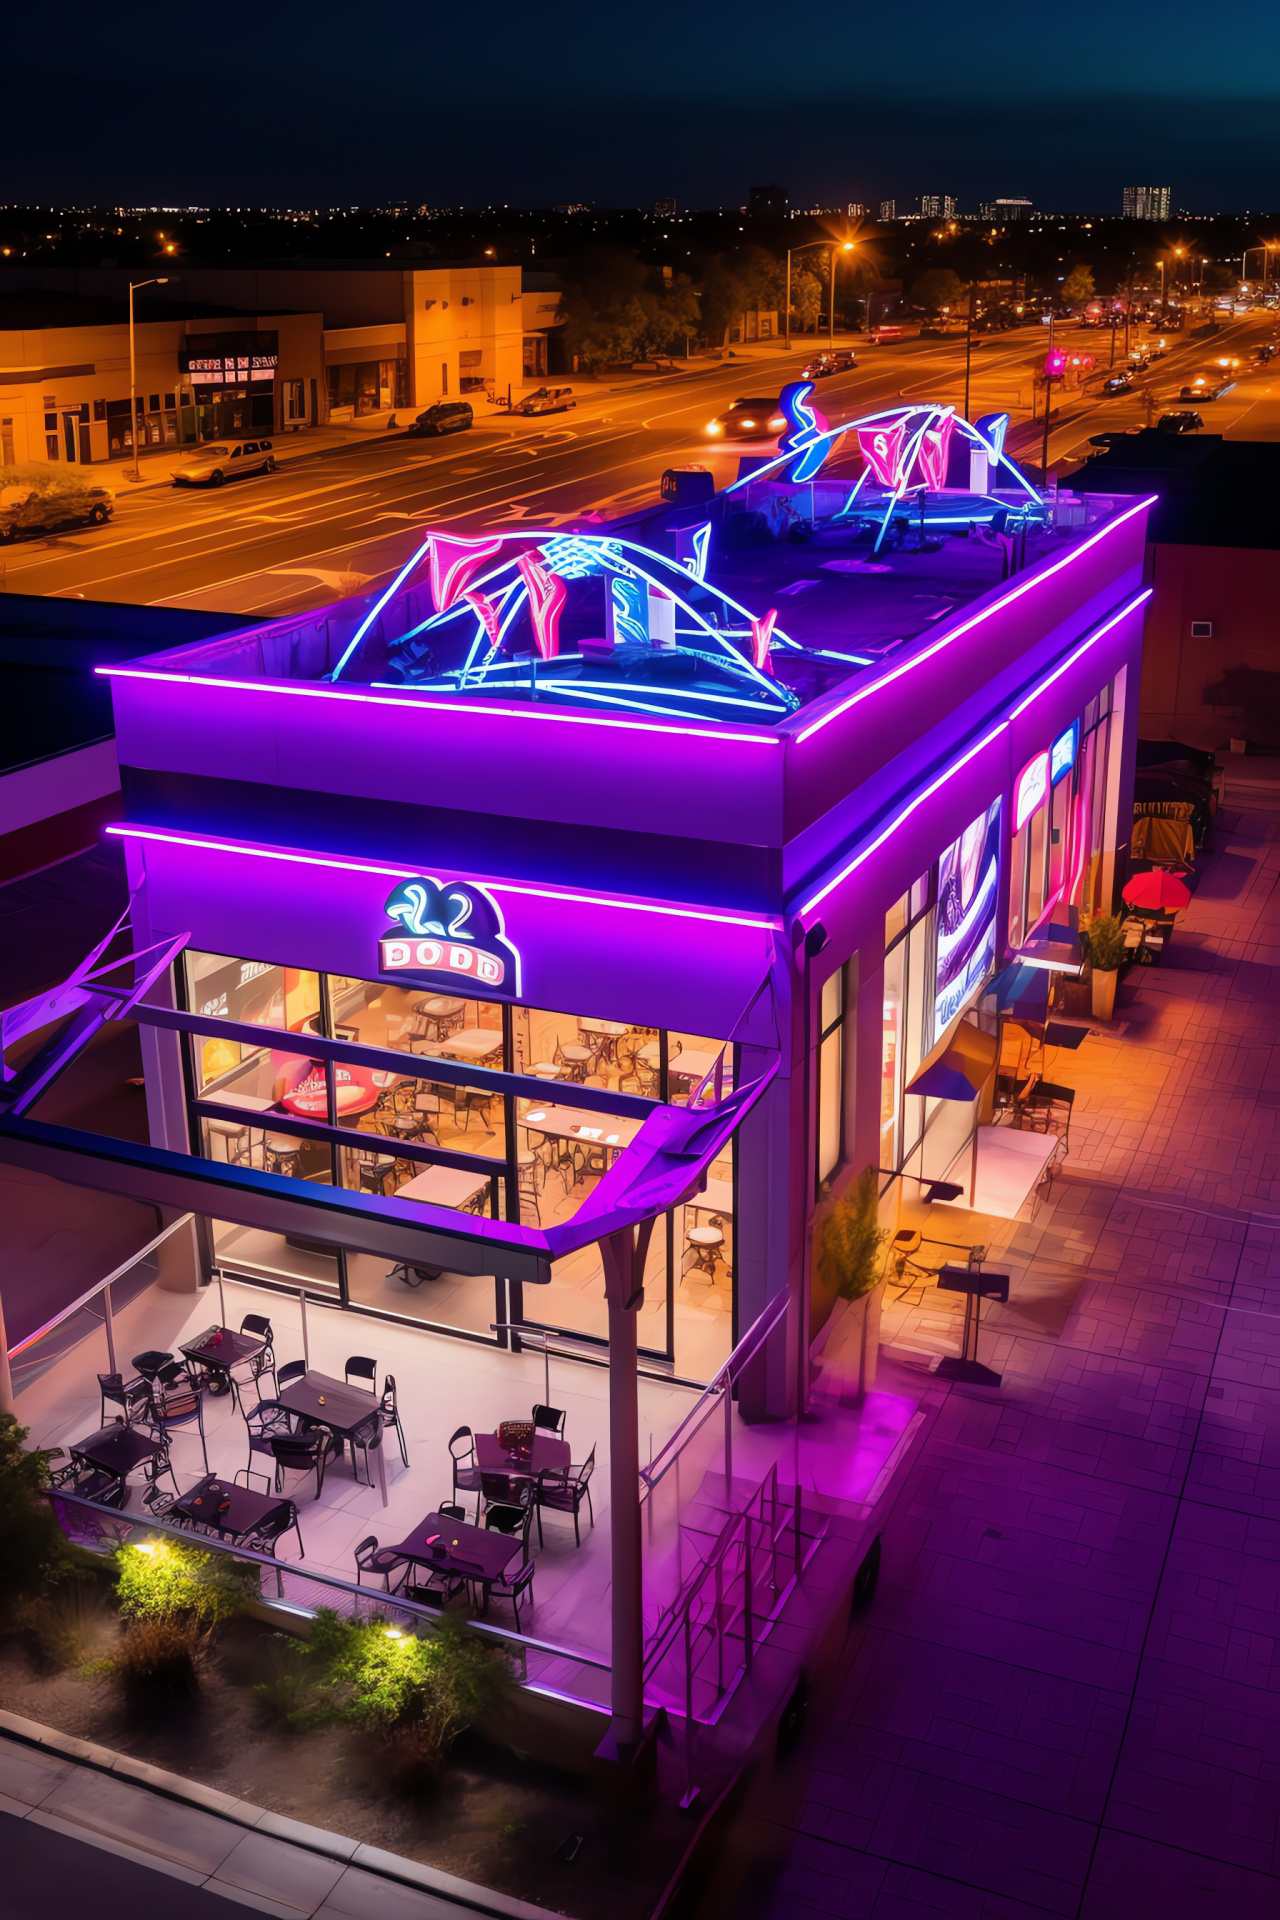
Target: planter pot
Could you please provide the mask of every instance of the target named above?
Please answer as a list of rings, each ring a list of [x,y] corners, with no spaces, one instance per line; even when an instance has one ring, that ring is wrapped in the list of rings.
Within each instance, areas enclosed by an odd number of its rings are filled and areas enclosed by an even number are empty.
[[[1092,973],[1092,1014],[1094,1018],[1110,1021],[1113,1017],[1118,974],[1118,970],[1102,970],[1095,967]]]

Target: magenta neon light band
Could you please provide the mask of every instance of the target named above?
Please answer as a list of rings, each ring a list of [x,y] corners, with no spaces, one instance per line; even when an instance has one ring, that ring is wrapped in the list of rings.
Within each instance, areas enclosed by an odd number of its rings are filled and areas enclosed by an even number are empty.
[[[413,879],[418,870],[307,853],[303,851],[262,847],[122,824],[111,824],[104,831],[118,837],[151,841],[203,850],[398,879]],[[728,914],[690,906],[629,900],[618,897],[486,879],[481,883],[490,892],[546,899],[591,907],[638,912],[770,932],[782,929],[781,916],[766,917]]]
[[[1024,581],[990,605],[941,635],[925,649],[864,687],[854,691],[830,711],[796,734],[796,745],[801,744],[846,712],[934,656],[952,642],[1039,585],[1043,584],[1141,511],[1155,504],[1156,495],[1142,499],[1042,572]]]
[[[377,697],[326,686],[306,687],[266,681],[245,682],[208,675],[184,674],[115,666],[98,666],[94,671],[110,677],[125,677],[280,695],[346,701],[407,709],[421,714],[448,715],[459,713],[494,715],[571,725],[700,738],[714,741],[772,746],[782,745],[782,735],[756,735],[727,729],[647,722],[602,716],[557,712],[545,708],[507,707],[490,702],[475,704],[450,697],[431,702],[421,696],[408,699]]]
[[[872,843],[860,850],[846,866],[798,909],[799,917],[808,914],[888,840],[911,815],[1007,728],[1080,657],[1124,619],[1139,609],[1151,596],[1153,589],[1145,588],[1083,642],[1021,701],[1017,708],[947,768],[925,789],[910,800]]]

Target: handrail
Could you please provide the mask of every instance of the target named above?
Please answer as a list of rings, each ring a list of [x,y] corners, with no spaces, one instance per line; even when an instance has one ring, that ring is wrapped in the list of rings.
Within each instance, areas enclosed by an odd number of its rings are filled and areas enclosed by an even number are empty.
[[[182,1215],[105,1277],[18,1344],[8,1350],[8,1359],[12,1361],[69,1318],[124,1275],[180,1228],[195,1219],[193,1212]]]
[[[783,1292],[776,1296],[756,1319],[655,1458],[639,1470],[642,1482],[641,1501],[657,1485],[674,1464],[687,1441],[723,1398],[726,1388],[786,1315],[790,1304],[790,1294]]]
[[[378,1591],[307,1566],[304,1562],[286,1561],[256,1549],[232,1545],[219,1539],[167,1522],[161,1517],[109,1507],[53,1485],[43,1489],[44,1498],[50,1502],[64,1502],[99,1515],[113,1523],[159,1532],[240,1562],[245,1561],[280,1572],[290,1572],[343,1593],[372,1600],[428,1621],[440,1618],[442,1610],[430,1608],[408,1598]],[[611,1663],[583,1651],[542,1641],[485,1621],[467,1622],[477,1634],[557,1658],[567,1659],[600,1672],[611,1672]]]

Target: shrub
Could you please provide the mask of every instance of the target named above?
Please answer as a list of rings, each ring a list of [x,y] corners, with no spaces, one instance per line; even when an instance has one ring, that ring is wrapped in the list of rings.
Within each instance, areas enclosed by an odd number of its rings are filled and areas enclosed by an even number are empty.
[[[64,1583],[29,1609],[28,1627],[40,1652],[51,1665],[67,1668],[83,1667],[102,1653],[115,1623],[102,1588],[83,1579]]]
[[[128,1688],[179,1695],[195,1691],[214,1627],[240,1610],[246,1596],[246,1573],[221,1555],[212,1555],[163,1538],[120,1548],[116,1555],[117,1575],[116,1596],[124,1628],[114,1667]]]
[[[889,1234],[878,1225],[879,1200],[876,1170],[870,1166],[834,1200],[817,1229],[817,1260],[819,1275],[825,1285],[846,1300],[856,1300],[870,1291],[880,1279],[880,1250]]]
[[[8,1413],[0,1415],[0,1619],[12,1622],[33,1615],[51,1589],[68,1580],[91,1579],[101,1571],[97,1557],[67,1541],[52,1508],[41,1495],[48,1478],[48,1454],[39,1450],[27,1451],[24,1445],[29,1433]]]
[[[1119,917],[1115,915],[1095,917],[1083,934],[1094,970],[1116,971],[1129,956],[1125,946]]]
[[[126,1623],[112,1668],[130,1693],[183,1697],[198,1691],[202,1667],[208,1649],[209,1633],[194,1617],[156,1614],[133,1618]]]

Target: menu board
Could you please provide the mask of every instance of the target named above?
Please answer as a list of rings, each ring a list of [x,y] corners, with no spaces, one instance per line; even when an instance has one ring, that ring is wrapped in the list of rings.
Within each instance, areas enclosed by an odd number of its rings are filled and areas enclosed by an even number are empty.
[[[934,1030],[935,1044],[995,965],[1001,821],[1001,803],[998,798],[941,854],[938,876]]]

